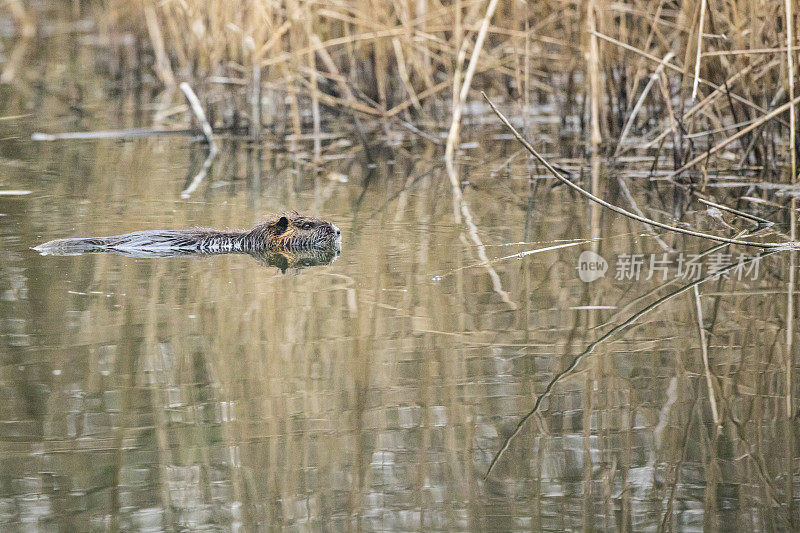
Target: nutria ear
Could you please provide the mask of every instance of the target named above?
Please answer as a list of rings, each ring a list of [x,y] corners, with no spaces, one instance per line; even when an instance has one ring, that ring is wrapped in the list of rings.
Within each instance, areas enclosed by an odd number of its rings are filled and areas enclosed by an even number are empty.
[[[279,235],[284,233],[288,227],[289,223],[287,217],[281,216],[279,220],[275,224],[274,226],[277,234]]]

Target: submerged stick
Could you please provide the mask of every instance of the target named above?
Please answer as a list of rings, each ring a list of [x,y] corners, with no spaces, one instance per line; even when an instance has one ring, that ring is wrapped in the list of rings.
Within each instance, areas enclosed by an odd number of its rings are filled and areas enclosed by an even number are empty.
[[[200,170],[189,185],[181,192],[181,198],[188,199],[191,195],[205,178],[218,152],[218,148],[213,135],[213,130],[209,122],[198,98],[188,83],[182,82],[180,86],[190,104],[197,119],[200,123],[209,146],[209,152]]]
[[[720,204],[708,200],[701,197],[695,198],[701,203],[718,209],[727,211],[738,216],[752,221],[761,227],[772,227],[775,223],[766,219]]]
[[[147,128],[133,128],[122,130],[107,130],[83,132],[70,132],[51,134],[39,132],[34,132],[31,136],[31,141],[81,140],[114,139],[126,139],[173,135],[195,135],[199,131],[191,129],[184,129],[166,130]]]
[[[492,109],[520,143],[561,182],[590,200],[617,213],[637,221],[670,231],[707,239],[723,243],[777,250],[800,249],[800,243],[794,241],[783,243],[762,243],[732,239],[669,225],[635,214],[608,202],[590,193],[563,176],[533,148],[531,144],[512,126],[508,120],[496,107],[484,92],[482,94]]]

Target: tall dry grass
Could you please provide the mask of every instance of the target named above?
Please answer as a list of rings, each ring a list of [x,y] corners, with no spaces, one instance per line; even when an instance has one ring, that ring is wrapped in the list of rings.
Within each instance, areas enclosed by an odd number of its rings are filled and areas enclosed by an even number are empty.
[[[413,124],[425,133],[449,124],[465,93],[471,100],[479,89],[515,105],[511,114],[526,119],[539,111],[537,104],[552,103],[564,122],[566,135],[604,152],[622,155],[634,148],[667,149],[675,170],[715,168],[755,169],[763,175],[779,175],[783,183],[796,181],[793,123],[798,39],[798,15],[794,2],[774,0],[711,2],[699,0],[668,4],[656,0],[501,2],[493,12],[489,2],[416,0],[254,1],[199,0],[123,2],[107,0],[100,4],[73,5],[74,16],[83,19],[94,16],[105,33],[133,35],[144,50],[136,49],[139,71],[150,71],[162,87],[175,88],[180,81],[189,82],[202,98],[216,127],[245,128],[255,139],[270,130],[315,137],[314,155],[319,159],[325,118],[334,114],[349,116],[360,132],[377,124]],[[16,24],[21,42],[48,33],[40,8],[19,0],[7,0],[8,20]],[[11,42],[0,70],[3,83],[12,83],[23,74],[26,47]],[[176,109],[162,102],[157,123]],[[114,46],[129,47],[130,39],[107,39]],[[479,39],[480,27],[488,21],[486,40]],[[706,160],[702,155],[713,147],[713,157]],[[475,69],[462,80],[470,62]],[[174,90],[170,103],[182,97]]]
[[[671,148],[674,169],[715,167],[756,168],[762,175],[785,174],[791,154],[789,128],[794,105],[770,115],[793,96],[792,65],[797,63],[797,16],[790,4],[777,1],[683,2],[675,4],[649,0],[620,2],[547,0],[539,2],[504,2],[492,14],[467,94],[480,89],[514,104],[515,115],[526,117],[537,110],[525,102],[553,102],[566,123],[577,122],[578,127],[564,130],[597,149],[623,154],[631,148]],[[333,2],[192,0],[160,2],[146,0],[140,3],[109,2],[106,12],[115,20],[109,27],[131,29],[151,44],[153,70],[166,88],[187,80],[203,96],[217,127],[246,124],[255,136],[264,128],[316,135],[315,153],[318,158],[322,117],[335,113],[350,114],[360,130],[373,119],[384,124],[401,119],[430,130],[449,123],[451,108],[459,110],[462,75],[471,59],[488,2],[338,0]],[[713,147],[717,156],[707,161],[701,155]],[[615,146],[624,129],[625,145]]]

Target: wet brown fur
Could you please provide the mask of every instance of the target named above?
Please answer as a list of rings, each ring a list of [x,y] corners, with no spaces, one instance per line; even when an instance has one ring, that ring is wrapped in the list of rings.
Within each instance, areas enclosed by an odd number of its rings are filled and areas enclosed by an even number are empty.
[[[331,224],[319,218],[302,215],[296,212],[285,212],[268,219],[248,232],[248,238],[260,243],[264,249],[291,249],[297,247],[297,245],[310,239],[325,239],[328,235],[318,235],[330,229],[336,233]],[[314,225],[310,230],[303,227],[309,224]]]
[[[150,255],[154,254],[195,253],[256,253],[271,250],[295,251],[299,250],[339,248],[342,234],[336,226],[322,219],[293,212],[286,212],[271,217],[249,231],[222,231],[200,228],[180,230],[156,230],[142,231],[108,237],[60,239],[45,243],[33,249],[45,254],[69,254],[115,252]]]

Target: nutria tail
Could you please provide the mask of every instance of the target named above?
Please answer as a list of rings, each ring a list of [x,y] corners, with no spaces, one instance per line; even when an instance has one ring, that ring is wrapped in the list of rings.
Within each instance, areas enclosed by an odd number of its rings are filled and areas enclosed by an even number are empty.
[[[200,229],[171,231],[163,230],[139,231],[121,235],[106,237],[73,238],[59,239],[47,242],[34,248],[43,255],[74,255],[90,253],[115,252],[131,252],[138,251],[156,254],[160,252],[191,252],[198,251],[199,244],[202,240],[218,233]]]
[[[32,248],[37,251],[42,255],[78,255],[86,253],[95,253],[109,250],[109,238],[99,237],[91,237],[89,238],[66,238],[53,240]]]

